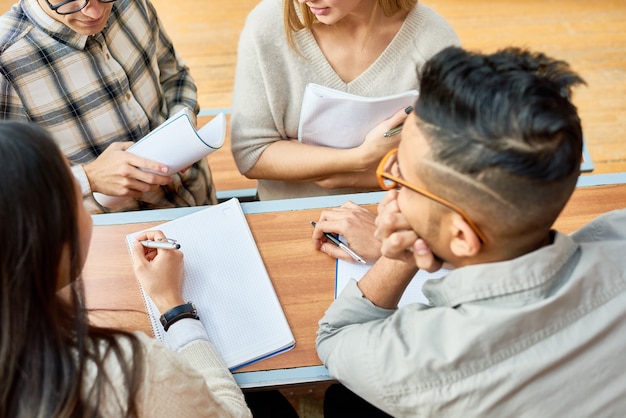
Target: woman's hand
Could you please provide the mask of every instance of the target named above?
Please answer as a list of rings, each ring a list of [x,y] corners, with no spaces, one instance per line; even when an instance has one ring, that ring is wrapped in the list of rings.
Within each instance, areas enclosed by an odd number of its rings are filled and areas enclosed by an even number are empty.
[[[385,138],[384,133],[389,131],[404,123],[409,114],[412,110],[412,106],[397,112],[392,116],[373,128],[366,136],[365,140],[358,148],[362,159],[366,165],[365,169],[376,168],[379,162],[384,156],[388,152],[392,149],[397,148],[401,137],[401,133]]]
[[[139,242],[143,240],[159,241],[167,239],[161,231],[153,230],[138,235],[132,249],[134,274],[144,290],[154,302],[162,314],[171,308],[185,303],[182,297],[183,271],[183,254],[180,250],[146,248]]]

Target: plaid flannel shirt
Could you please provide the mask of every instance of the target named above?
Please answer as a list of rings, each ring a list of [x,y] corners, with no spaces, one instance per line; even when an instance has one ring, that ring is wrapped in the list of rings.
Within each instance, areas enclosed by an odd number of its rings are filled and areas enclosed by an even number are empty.
[[[149,0],[118,0],[114,3],[107,25],[101,33],[91,36],[80,35],[46,14],[36,0],[22,0],[0,18],[0,118],[33,121],[45,127],[53,136],[69,160],[74,173],[81,183],[86,204],[93,213],[115,211],[202,205],[215,203],[215,193],[210,171],[206,159],[201,160],[183,174],[173,175],[173,185],[161,187],[158,192],[145,193],[141,199],[128,199],[124,205],[114,208],[103,208],[94,200],[82,165],[95,159],[112,143],[118,141],[137,141],[179,110],[187,107],[195,117],[198,111],[196,87],[185,64],[177,55]]]

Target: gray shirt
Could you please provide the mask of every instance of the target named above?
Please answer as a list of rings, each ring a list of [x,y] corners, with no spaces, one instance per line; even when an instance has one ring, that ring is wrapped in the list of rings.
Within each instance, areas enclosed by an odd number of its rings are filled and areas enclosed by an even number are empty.
[[[513,260],[458,268],[442,279],[427,282],[423,289],[432,306],[415,304],[396,310],[379,309],[364,297],[353,280],[321,319],[317,343],[318,353],[333,377],[376,406],[395,416],[471,416],[560,417],[623,416],[626,405],[626,210],[618,210],[602,216],[570,236],[555,232],[553,244]]]

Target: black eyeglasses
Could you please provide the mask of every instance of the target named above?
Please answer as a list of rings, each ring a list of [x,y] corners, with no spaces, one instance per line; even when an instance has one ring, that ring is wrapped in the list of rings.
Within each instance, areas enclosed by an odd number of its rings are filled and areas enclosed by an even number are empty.
[[[67,15],[72,14],[78,12],[86,7],[89,1],[90,0],[67,0],[59,2],[53,5],[50,0],[46,0],[47,3],[50,9],[61,15]],[[117,0],[97,0],[101,3],[111,3]]]

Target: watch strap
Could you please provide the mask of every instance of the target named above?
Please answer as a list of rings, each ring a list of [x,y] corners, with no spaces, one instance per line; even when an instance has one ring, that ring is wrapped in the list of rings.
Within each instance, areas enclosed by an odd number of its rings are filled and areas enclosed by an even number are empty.
[[[171,309],[166,312],[160,317],[160,321],[163,326],[164,330],[166,331],[176,322],[182,319],[189,318],[200,320],[196,309],[192,302],[188,302],[186,303],[175,307]]]

